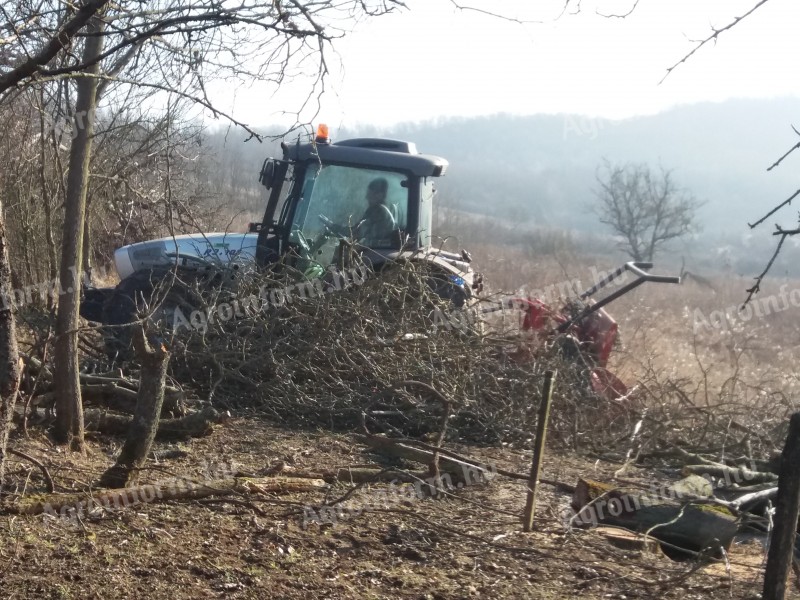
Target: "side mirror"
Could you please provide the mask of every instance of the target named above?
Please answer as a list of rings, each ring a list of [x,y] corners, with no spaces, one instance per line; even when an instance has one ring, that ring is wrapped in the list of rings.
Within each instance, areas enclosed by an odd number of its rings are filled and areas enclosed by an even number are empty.
[[[259,176],[259,182],[267,188],[268,190],[272,188],[276,182],[276,161],[272,158],[267,158],[263,164]]]

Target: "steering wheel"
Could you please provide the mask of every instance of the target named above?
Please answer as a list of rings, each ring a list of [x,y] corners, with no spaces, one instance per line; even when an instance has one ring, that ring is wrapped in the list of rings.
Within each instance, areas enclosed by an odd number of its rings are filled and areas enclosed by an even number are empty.
[[[320,220],[323,224],[325,228],[325,232],[330,236],[334,236],[340,239],[346,239],[346,236],[340,232],[341,227],[336,224],[330,219],[324,215],[320,214],[318,216]]]

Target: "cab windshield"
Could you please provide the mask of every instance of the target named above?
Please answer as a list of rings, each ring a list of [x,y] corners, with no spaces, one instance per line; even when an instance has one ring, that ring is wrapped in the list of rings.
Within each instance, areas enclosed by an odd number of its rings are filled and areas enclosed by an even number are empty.
[[[334,165],[316,165],[308,168],[303,181],[299,201],[293,216],[289,236],[290,242],[313,255],[307,257],[323,267],[330,265],[342,238],[348,238],[368,247],[378,249],[397,248],[407,226],[408,186],[408,176],[403,173],[381,170]]]

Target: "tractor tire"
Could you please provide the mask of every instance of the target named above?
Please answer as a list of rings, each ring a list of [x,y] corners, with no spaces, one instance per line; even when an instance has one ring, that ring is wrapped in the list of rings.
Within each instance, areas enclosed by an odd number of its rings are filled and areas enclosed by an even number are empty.
[[[137,272],[120,282],[107,296],[103,308],[104,338],[106,355],[113,364],[125,362],[133,358],[132,337],[133,324],[147,317],[148,332],[162,338],[171,336],[176,308],[182,310],[186,316],[202,305],[202,299],[198,291],[197,278],[189,277],[179,273],[177,278],[172,271],[156,270],[146,270]]]

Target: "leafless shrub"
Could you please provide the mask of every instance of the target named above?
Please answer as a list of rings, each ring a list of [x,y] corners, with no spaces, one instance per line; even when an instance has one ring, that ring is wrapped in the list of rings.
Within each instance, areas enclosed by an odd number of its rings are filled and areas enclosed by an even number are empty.
[[[653,350],[638,361],[639,400],[648,408],[640,437],[647,452],[678,447],[685,451],[713,456],[717,461],[743,457],[750,459],[770,457],[781,445],[786,433],[781,430],[790,414],[797,409],[780,377],[768,370],[751,370],[746,367],[748,347],[746,338],[731,346],[726,361],[721,359],[702,345],[696,335],[687,359],[694,363],[693,371],[666,366]]]

